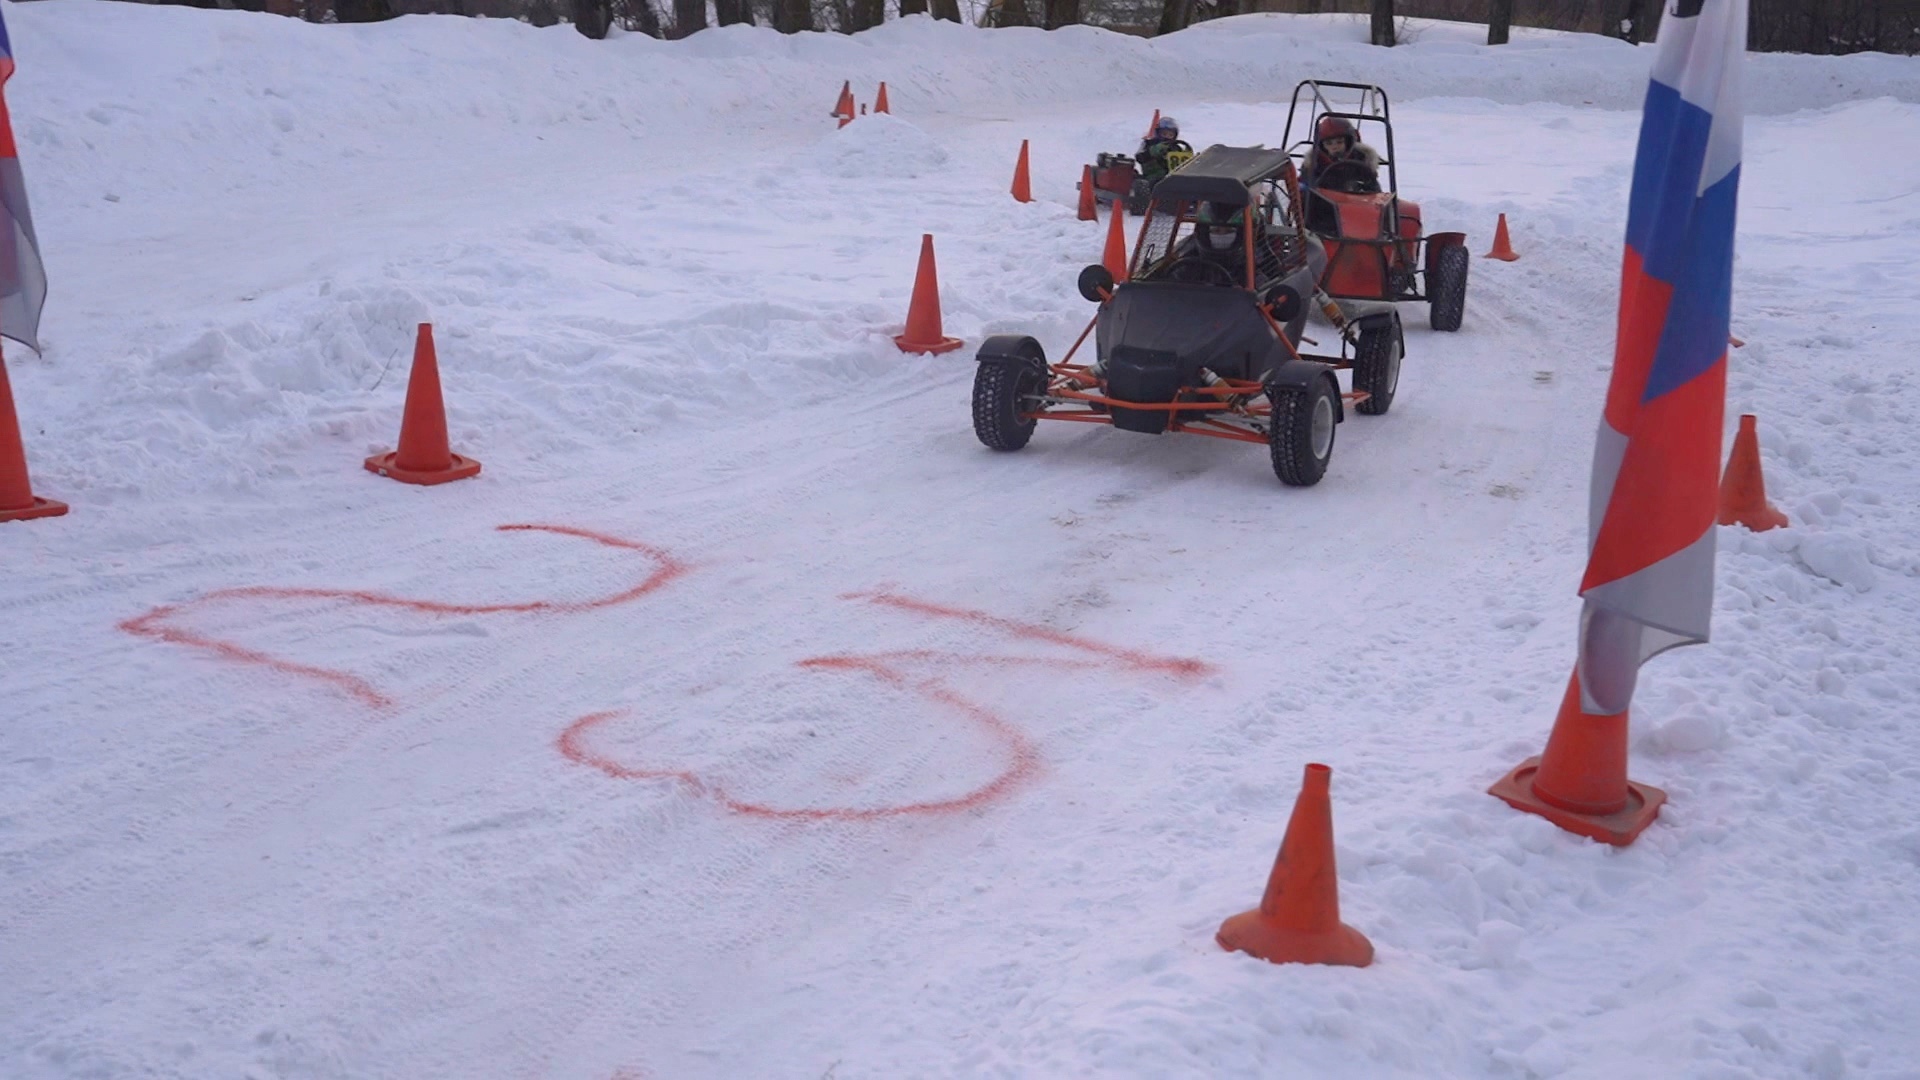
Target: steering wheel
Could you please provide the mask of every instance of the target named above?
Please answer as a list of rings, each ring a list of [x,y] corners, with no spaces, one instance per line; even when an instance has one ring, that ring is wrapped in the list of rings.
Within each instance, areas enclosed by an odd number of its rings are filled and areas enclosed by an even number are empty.
[[[1351,194],[1372,194],[1381,192],[1377,171],[1369,167],[1365,161],[1349,159],[1335,162],[1325,167],[1314,179],[1314,186]]]
[[[1229,268],[1198,255],[1189,255],[1177,259],[1167,265],[1162,274],[1166,280],[1179,283],[1194,284],[1218,283],[1231,287],[1240,287],[1241,283]]]

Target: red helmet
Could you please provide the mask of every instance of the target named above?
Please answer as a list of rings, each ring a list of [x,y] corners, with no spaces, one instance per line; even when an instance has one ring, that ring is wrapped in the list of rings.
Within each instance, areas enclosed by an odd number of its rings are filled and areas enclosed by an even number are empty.
[[[1356,141],[1354,125],[1348,119],[1331,116],[1323,116],[1318,123],[1316,134],[1316,141],[1323,142],[1330,138],[1345,137],[1351,142]]]

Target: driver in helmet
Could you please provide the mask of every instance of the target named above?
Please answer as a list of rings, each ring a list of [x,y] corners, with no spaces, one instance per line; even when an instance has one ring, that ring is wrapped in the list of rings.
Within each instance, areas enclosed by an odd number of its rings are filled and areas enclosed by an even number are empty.
[[[1195,243],[1198,254],[1233,265],[1236,258],[1244,261],[1244,207],[1210,202],[1201,202],[1195,216]]]
[[[1345,162],[1357,162],[1362,165],[1367,176],[1376,178],[1381,159],[1379,153],[1373,148],[1358,140],[1354,125],[1348,119],[1324,115],[1317,124],[1315,148],[1308,154],[1302,176],[1303,187],[1310,188],[1316,185],[1318,178],[1334,165]]]
[[[1167,175],[1171,170],[1167,157],[1168,152],[1179,148],[1179,125],[1172,117],[1161,117],[1152,133],[1144,139],[1135,157],[1140,167],[1142,177],[1152,183],[1156,183]]]

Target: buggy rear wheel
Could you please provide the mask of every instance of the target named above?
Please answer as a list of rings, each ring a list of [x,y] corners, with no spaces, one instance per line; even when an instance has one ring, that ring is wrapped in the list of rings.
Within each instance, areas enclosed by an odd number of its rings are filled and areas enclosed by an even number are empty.
[[[1436,252],[1426,283],[1430,309],[1430,325],[1433,330],[1447,332],[1458,331],[1462,324],[1470,258],[1465,246],[1450,244]]]
[[[1124,201],[1127,212],[1134,216],[1140,216],[1145,214],[1151,201],[1154,184],[1144,177],[1136,177]]]
[[[1037,420],[1024,414],[1037,411],[1048,381],[1048,369],[1044,361],[1029,357],[983,357],[977,367],[972,396],[972,412],[974,429],[979,440],[988,447],[1000,451],[1018,451],[1028,443],[1037,425]]]
[[[1336,390],[1327,378],[1314,378],[1308,387],[1269,387],[1268,394],[1272,407],[1269,431],[1270,454],[1274,471],[1282,483],[1291,486],[1313,486],[1324,476],[1330,462],[1337,418]]]
[[[1355,406],[1357,412],[1368,415],[1381,415],[1388,411],[1394,399],[1401,367],[1403,346],[1397,313],[1392,319],[1361,328],[1352,365],[1354,389],[1369,395]]]

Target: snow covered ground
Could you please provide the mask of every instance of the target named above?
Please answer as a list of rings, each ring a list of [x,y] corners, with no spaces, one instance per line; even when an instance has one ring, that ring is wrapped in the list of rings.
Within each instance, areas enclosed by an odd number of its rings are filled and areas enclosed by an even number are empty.
[[[37,491],[72,503],[70,517],[0,528],[0,1077],[405,1078],[1060,1076],[1920,1077],[1920,667],[1920,457],[1920,307],[1920,60],[1754,56],[1728,414],[1758,412],[1769,488],[1794,527],[1758,536],[1723,529],[1715,643],[1655,661],[1636,699],[1633,775],[1672,794],[1657,825],[1625,851],[1578,840],[1483,793],[1543,742],[1572,659],[1591,438],[1607,376],[1625,191],[1648,52],[1597,38],[1526,32],[1490,51],[1478,26],[1423,25],[1405,48],[1373,50],[1352,18],[1247,17],[1148,42],[1091,30],[986,32],[912,18],[854,38],[726,28],[674,43],[443,17],[328,28],[240,13],[52,0],[7,8],[20,73],[7,88],[52,288],[41,356],[8,356]],[[1074,220],[1072,183],[1096,151],[1129,149],[1155,107],[1200,143],[1277,141],[1292,83],[1308,75],[1383,82],[1395,95],[1402,186],[1480,252],[1505,211],[1522,261],[1476,261],[1462,333],[1415,331],[1394,412],[1344,424],[1323,485],[1282,489],[1258,447],[1045,425],[1021,455],[985,451],[969,430],[970,353],[907,358],[895,350],[921,233],[935,234],[948,334],[1032,331],[1057,355],[1091,315],[1071,286],[1104,228]],[[1256,903],[1306,762],[1331,764],[1344,914],[1380,951],[1367,970],[1269,966],[1214,946],[1219,920]],[[420,490],[368,476],[360,457],[393,445],[415,323],[435,323],[455,448],[486,463],[478,480]],[[824,115],[845,78],[865,101],[885,78],[896,113],[836,129]],[[1037,202],[1018,206],[1005,191],[1020,138],[1032,140]]]

